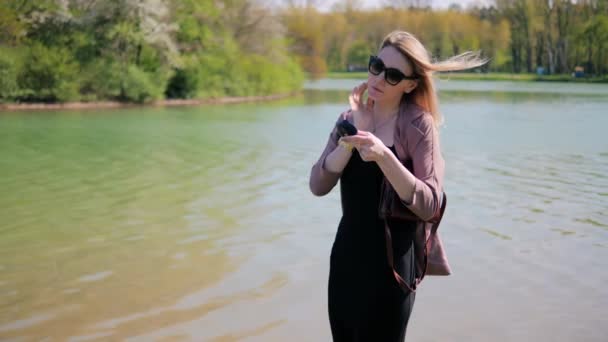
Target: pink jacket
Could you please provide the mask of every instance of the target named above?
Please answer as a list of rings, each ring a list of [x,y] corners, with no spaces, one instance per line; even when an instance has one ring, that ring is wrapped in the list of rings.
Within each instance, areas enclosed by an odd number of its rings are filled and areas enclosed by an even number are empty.
[[[441,154],[438,133],[430,114],[417,105],[402,102],[394,135],[395,147],[398,159],[405,165],[410,159],[416,181],[413,199],[411,203],[402,203],[422,220],[417,224],[415,243],[417,270],[419,276],[424,266],[424,245],[426,240],[430,235],[432,223],[422,222],[435,216],[441,208],[445,164]],[[338,138],[335,128],[331,132],[326,146],[318,161],[312,167],[309,184],[312,193],[318,196],[322,196],[330,192],[340,178],[341,174],[328,171],[324,167],[325,158],[336,148]],[[426,275],[447,275],[451,273],[450,267],[438,231],[432,238],[432,248],[429,254]],[[351,112],[345,112],[337,120],[346,119],[352,122],[353,118]]]

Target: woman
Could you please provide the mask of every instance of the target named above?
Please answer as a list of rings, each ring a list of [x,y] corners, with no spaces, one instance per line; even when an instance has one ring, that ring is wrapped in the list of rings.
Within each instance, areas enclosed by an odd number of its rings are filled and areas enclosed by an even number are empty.
[[[478,55],[468,52],[439,63],[432,63],[424,46],[412,35],[406,32],[396,31],[385,36],[377,56],[370,57],[368,81],[354,88],[349,99],[351,109],[339,115],[338,122],[344,119],[354,124],[358,131],[356,135],[339,137],[334,127],[325,150],[311,170],[310,187],[313,194],[320,196],[327,194],[339,180],[343,215],[340,221],[331,254],[328,293],[329,320],[334,341],[403,341],[416,294],[397,284],[393,269],[409,284],[413,285],[422,272],[423,253],[425,222],[438,212],[443,188],[444,163],[440,150],[437,128],[441,121],[432,75],[436,71],[461,70],[479,66],[485,63]],[[381,183],[385,178],[395,190],[405,207],[421,219],[410,224],[388,221],[388,226],[392,235],[393,265],[388,262],[384,220],[378,216]],[[364,105],[363,94],[367,89],[368,98]]]

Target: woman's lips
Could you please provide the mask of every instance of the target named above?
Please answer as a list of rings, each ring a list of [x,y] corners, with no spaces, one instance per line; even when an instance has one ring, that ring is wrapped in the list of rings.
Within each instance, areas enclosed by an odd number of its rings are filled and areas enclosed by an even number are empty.
[[[370,87],[376,92],[379,93],[383,93],[383,91],[374,86]]]

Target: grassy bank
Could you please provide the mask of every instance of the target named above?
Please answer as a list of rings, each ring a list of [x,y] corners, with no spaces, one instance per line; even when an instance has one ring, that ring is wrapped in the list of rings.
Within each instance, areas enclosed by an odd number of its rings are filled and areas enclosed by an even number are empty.
[[[274,101],[294,96],[299,92],[291,92],[289,93],[260,96],[228,97],[209,98],[199,99],[167,99],[144,103],[137,103],[110,101],[80,102],[50,103],[0,103],[0,113],[4,111],[12,111],[49,110],[71,110],[128,108],[154,106],[166,107],[173,106],[191,106],[215,104],[229,104],[253,102],[268,101]]]
[[[535,74],[521,74],[499,73],[441,73],[437,75],[440,79],[459,80],[474,80],[497,81],[516,81],[565,82],[599,83],[608,83],[608,76],[601,77],[579,78],[574,78],[569,75],[547,75],[539,76]],[[326,78],[335,79],[363,79],[367,78],[367,72],[329,72]]]

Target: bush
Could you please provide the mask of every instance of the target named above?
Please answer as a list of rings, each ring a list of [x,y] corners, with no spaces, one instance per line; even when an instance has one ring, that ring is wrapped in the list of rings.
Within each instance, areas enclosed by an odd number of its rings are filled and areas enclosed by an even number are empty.
[[[147,102],[153,100],[159,99],[162,97],[166,82],[160,82],[155,84],[152,78],[153,74],[145,72],[134,65],[129,65],[126,74],[121,77],[121,99],[123,100],[141,103]]]
[[[304,70],[305,70],[310,74],[312,79],[317,79],[321,78],[327,74],[327,66],[325,60],[318,56],[300,56],[299,59],[300,64]]]
[[[211,53],[210,54],[201,56],[199,62],[198,73],[198,78],[200,82],[198,88],[198,97],[219,97],[227,95],[232,92],[230,90],[230,81],[225,81],[230,78],[229,70],[223,70],[229,66],[222,53],[215,54]]]
[[[277,63],[277,61],[271,60],[263,56],[253,55],[243,59],[243,69],[246,76],[247,74],[247,84],[250,94],[261,95],[267,95],[281,93],[288,93],[299,89],[304,79],[304,75],[298,64],[294,60],[286,58],[281,63]]]
[[[0,50],[0,101],[8,101],[12,100],[17,96],[19,88],[17,81],[18,71],[19,65],[16,57],[4,51]]]
[[[256,55],[233,54],[232,57],[214,55],[201,57],[199,74],[200,84],[199,96],[203,97],[216,96],[254,96],[293,92],[300,88],[304,79],[304,75],[298,64],[292,59],[285,57],[278,61],[264,56]]]
[[[19,98],[26,101],[58,102],[74,101],[79,99],[78,85],[77,76],[79,72],[79,66],[72,57],[68,50],[60,48],[52,48],[46,47],[39,43],[35,43],[30,47],[29,51],[24,59],[23,65],[17,77],[18,86],[21,88]]]
[[[188,60],[183,67],[174,70],[174,74],[169,80],[165,92],[165,96],[171,99],[178,98],[187,99],[196,97],[200,84],[198,63],[194,60]]]
[[[347,56],[347,66],[361,67],[366,70],[367,65],[369,57],[369,51],[373,51],[366,42],[360,41],[355,43],[348,49]]]
[[[105,100],[121,100],[121,79],[125,73],[118,63],[105,59],[98,59],[83,67],[79,84],[80,88],[81,98],[86,101]]]
[[[130,65],[124,66],[109,60],[98,60],[85,67],[82,74],[82,78],[80,82],[80,92],[84,100],[113,100],[142,103],[162,98],[163,92],[168,76],[164,69],[160,69],[153,73],[144,71],[134,65]]]

